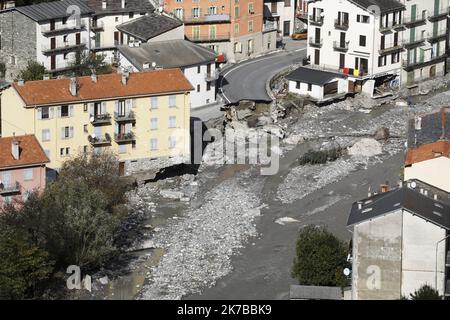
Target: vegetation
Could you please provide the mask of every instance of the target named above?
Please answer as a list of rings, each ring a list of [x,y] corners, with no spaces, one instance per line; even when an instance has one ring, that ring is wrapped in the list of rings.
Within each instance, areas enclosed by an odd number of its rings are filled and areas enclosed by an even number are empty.
[[[91,73],[100,74],[107,74],[112,72],[112,67],[105,62],[105,55],[90,53],[83,51],[79,51],[81,52],[77,52],[74,61],[69,65],[71,72],[70,70],[71,75],[80,76],[85,76],[93,74]]]
[[[347,260],[348,251],[346,244],[324,228],[312,225],[302,228],[299,234],[296,246],[296,256],[292,271],[292,277],[296,278],[301,285],[335,286],[344,287],[349,285],[349,281],[343,273],[344,268],[349,267]]]
[[[35,61],[28,61],[27,66],[27,67],[19,72],[19,74],[18,78],[26,81],[41,80],[42,80],[46,72],[45,67],[37,62]]]
[[[437,290],[430,286],[426,284],[420,288],[414,292],[415,293],[410,294],[411,300],[441,300],[442,298]]]
[[[0,263],[0,291],[4,297],[32,298],[40,293],[40,285],[60,271],[64,272],[69,265],[78,265],[84,270],[93,270],[103,265],[118,252],[116,238],[127,211],[124,206],[125,198],[125,187],[119,178],[118,162],[114,154],[104,153],[81,155],[64,163],[57,180],[49,184],[41,194],[35,193],[31,194],[26,201],[19,205],[12,205],[5,208],[0,213],[0,235],[22,235],[15,238],[0,238],[0,256],[9,256]],[[6,279],[15,279],[12,282]]]
[[[6,66],[4,62],[0,62],[0,78],[4,78],[6,73]]]
[[[311,164],[313,165],[318,164],[323,164],[329,161],[335,161],[340,157],[342,156],[343,150],[340,148],[336,148],[334,149],[319,151],[310,150],[305,154],[301,157],[299,161],[300,165]]]

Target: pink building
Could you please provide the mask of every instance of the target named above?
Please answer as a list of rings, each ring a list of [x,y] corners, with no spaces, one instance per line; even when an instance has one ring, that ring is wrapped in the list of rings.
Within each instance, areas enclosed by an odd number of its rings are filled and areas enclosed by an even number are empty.
[[[49,160],[38,141],[34,135],[22,135],[24,136],[6,137],[0,138],[0,208],[5,204],[27,199],[29,192],[36,190],[44,190],[46,181],[46,164]]]

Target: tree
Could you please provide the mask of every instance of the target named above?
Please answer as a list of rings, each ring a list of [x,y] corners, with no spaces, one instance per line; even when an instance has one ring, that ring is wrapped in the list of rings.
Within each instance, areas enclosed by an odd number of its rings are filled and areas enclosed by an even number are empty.
[[[328,232],[325,228],[311,225],[302,229],[299,234],[296,246],[296,256],[292,271],[292,277],[296,278],[300,284],[305,285],[330,286],[337,286],[344,287],[348,285],[348,281],[343,274],[344,268],[348,267],[347,256],[347,248],[344,242],[335,237],[332,233]]]
[[[415,293],[410,294],[411,300],[441,300],[442,298],[439,294],[439,292],[432,287],[426,284],[420,288],[414,292]]]
[[[10,231],[0,233],[0,269],[0,299],[19,299],[34,298],[37,292],[37,288],[50,277],[53,269],[53,262],[48,259],[48,253],[36,246],[30,244],[23,233]]]
[[[27,66],[27,67],[19,72],[19,79],[22,79],[26,81],[41,80],[42,80],[46,72],[45,67],[37,62],[35,61],[28,61]]]
[[[111,73],[112,69],[111,65],[107,64],[105,61],[105,55],[93,53],[91,53],[84,51],[80,51],[75,54],[75,58],[70,64],[71,75],[80,76],[85,76],[93,74],[91,73],[100,74],[104,74]]]

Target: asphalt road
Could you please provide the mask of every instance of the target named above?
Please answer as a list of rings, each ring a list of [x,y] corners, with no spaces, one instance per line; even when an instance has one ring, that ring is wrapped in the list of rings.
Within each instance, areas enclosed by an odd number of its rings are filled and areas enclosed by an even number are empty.
[[[219,80],[219,85],[222,89],[222,94],[225,104],[234,104],[244,100],[248,100],[260,102],[268,102],[272,101],[266,91],[266,82],[271,78],[291,65],[301,62],[306,56],[306,42],[301,41],[297,42],[289,42],[286,46],[286,51],[278,52],[244,62],[236,65],[223,71]]]

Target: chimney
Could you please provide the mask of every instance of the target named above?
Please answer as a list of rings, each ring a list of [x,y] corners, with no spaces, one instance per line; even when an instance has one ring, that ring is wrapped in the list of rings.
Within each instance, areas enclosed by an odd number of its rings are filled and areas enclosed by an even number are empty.
[[[15,133],[13,133],[13,137],[11,147],[11,151],[12,155],[15,160],[19,160],[20,155],[19,148],[19,142],[15,137]]]
[[[380,193],[385,193],[389,191],[390,189],[388,184],[386,181],[386,184],[382,184],[380,187],[381,191],[380,189]]]
[[[19,79],[18,81],[18,85],[21,86],[23,86],[25,82],[23,79]]]
[[[124,9],[126,5],[126,1],[125,0],[121,0],[121,8]]]
[[[371,188],[369,185],[368,192],[368,198],[372,197]]]
[[[102,2],[102,9],[106,9],[107,7],[107,2],[108,1],[104,0]]]
[[[434,194],[434,200],[437,201],[438,199],[438,195],[436,194]]]
[[[126,85],[128,81],[129,74],[128,71],[123,71],[122,75],[122,79],[121,81],[123,85]]]
[[[71,77],[73,78],[70,78],[70,82],[69,89],[72,96],[76,96],[77,94],[77,81],[75,77]]]
[[[358,210],[361,210],[362,208],[362,202],[359,201],[357,202],[358,206]]]
[[[94,73],[91,74],[91,79],[93,83],[97,83],[97,75]]]

